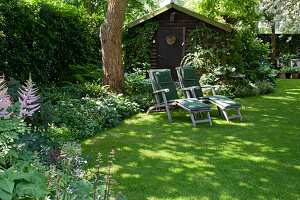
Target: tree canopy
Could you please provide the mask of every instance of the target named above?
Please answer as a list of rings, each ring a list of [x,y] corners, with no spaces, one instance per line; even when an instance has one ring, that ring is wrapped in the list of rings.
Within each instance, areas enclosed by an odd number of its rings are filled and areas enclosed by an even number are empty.
[[[229,23],[229,24],[241,26],[239,25],[243,24],[247,26],[250,25],[254,30],[256,27],[258,22],[259,16],[256,11],[258,10],[259,0],[185,0],[185,6],[197,12],[213,19]]]
[[[300,33],[300,1],[296,0],[260,0],[260,7],[259,7],[263,17],[262,20],[267,23],[271,27],[272,25],[275,26],[276,30],[279,30],[280,32],[287,33]]]
[[[125,24],[135,19],[152,11],[157,8],[158,8],[158,2],[154,0],[128,0],[125,16],[125,20],[124,22]],[[107,12],[109,0],[62,0],[66,3],[72,4],[73,5],[77,7],[81,7],[86,8],[91,15],[95,14],[99,16],[104,20],[105,16]]]

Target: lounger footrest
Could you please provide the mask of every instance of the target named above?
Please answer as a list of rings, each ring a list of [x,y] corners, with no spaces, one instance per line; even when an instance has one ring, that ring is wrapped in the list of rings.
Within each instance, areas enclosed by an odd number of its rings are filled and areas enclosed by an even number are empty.
[[[208,105],[200,101],[195,98],[192,98],[188,99],[176,99],[175,101],[180,105],[186,108],[191,111],[207,111],[211,110],[211,107]]]
[[[241,108],[242,106],[241,104],[237,102],[222,95],[216,95],[212,96],[206,96],[201,98],[206,99],[208,99],[211,103],[216,104],[220,106],[221,106],[226,109],[229,108]]]
[[[238,115],[234,115],[236,116],[228,116],[228,119],[240,118],[240,116]]]

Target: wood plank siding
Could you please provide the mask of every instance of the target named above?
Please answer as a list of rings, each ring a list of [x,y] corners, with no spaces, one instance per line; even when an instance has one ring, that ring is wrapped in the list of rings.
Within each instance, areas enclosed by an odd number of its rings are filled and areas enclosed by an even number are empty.
[[[194,29],[198,26],[205,25],[216,31],[223,32],[225,33],[225,31],[219,28],[207,23],[195,18],[180,11],[176,10],[173,8],[171,9],[166,11],[148,20],[149,21],[157,22],[160,24],[160,28],[164,28],[181,27],[185,29],[185,42],[188,42],[187,38],[189,37],[189,32]],[[154,34],[154,39],[151,44],[151,50],[152,54],[150,60],[151,68],[161,68],[161,66],[158,66],[158,62],[157,60],[159,43],[158,42],[158,36],[156,31]],[[170,22],[170,14],[175,12],[175,18],[173,22]],[[190,46],[190,44],[186,43],[185,44],[185,49],[188,49]]]
[[[143,26],[144,22],[158,22],[159,26],[158,30],[153,34],[153,38],[154,38],[151,42],[151,52],[150,63],[152,69],[161,68],[171,69],[173,78],[177,78],[176,74],[175,69],[180,63],[181,59],[185,56],[190,46],[188,42],[190,37],[190,31],[195,29],[198,26],[205,26],[209,28],[214,32],[227,33],[232,31],[232,28],[229,26],[213,20],[207,17],[173,3],[170,4],[144,16],[128,24],[128,28]],[[174,39],[175,37],[175,43],[170,44],[166,41],[169,39]]]

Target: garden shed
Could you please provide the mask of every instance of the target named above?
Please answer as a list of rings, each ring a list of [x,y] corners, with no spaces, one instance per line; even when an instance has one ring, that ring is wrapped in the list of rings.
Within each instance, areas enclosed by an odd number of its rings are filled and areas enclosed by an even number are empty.
[[[157,31],[153,32],[153,38],[151,41],[151,55],[150,60],[151,68],[164,68],[171,69],[172,73],[173,79],[177,80],[176,72],[175,67],[179,66],[181,61],[185,54],[188,48],[187,39],[189,36],[189,32],[199,26],[206,26],[215,31],[226,33],[233,31],[230,26],[226,25],[195,12],[174,3],[171,3],[155,11],[129,23],[128,28],[129,30],[135,27],[141,27],[147,22],[158,22],[159,26]]]

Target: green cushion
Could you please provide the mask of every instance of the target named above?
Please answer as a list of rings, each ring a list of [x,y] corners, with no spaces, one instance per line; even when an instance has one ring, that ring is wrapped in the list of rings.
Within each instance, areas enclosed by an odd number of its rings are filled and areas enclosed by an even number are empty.
[[[189,67],[183,66],[185,67],[179,67],[179,71],[180,75],[182,78],[182,83],[184,88],[186,88],[194,86],[200,86],[197,76],[196,69],[195,67]],[[194,90],[197,98],[203,97],[203,94],[202,89],[196,89]],[[192,95],[190,91],[189,93],[192,98]]]
[[[175,84],[174,83],[172,80],[171,75],[171,71],[168,69],[159,69],[155,70],[151,70],[150,73],[152,74],[153,80],[151,80],[155,87],[155,90],[168,89],[169,89],[169,92],[166,93],[166,97],[168,102],[172,102],[174,99],[178,99],[178,96]],[[159,98],[159,102],[157,103],[164,103],[162,95],[162,93],[160,93],[158,94]]]
[[[195,67],[185,66],[186,67],[182,67],[182,76],[184,80],[198,80],[196,69]]]
[[[158,84],[168,83],[173,82],[171,75],[170,70],[156,70],[158,71],[154,71],[153,74],[155,79]]]
[[[206,96],[202,98],[209,99],[211,101],[212,101],[217,104],[225,108],[237,108],[242,107],[240,103],[237,102],[222,95],[216,95],[212,96]]]
[[[195,98],[191,98],[189,99],[176,99],[175,101],[187,108],[191,110],[192,111],[209,110],[212,108],[208,105],[200,101]]]

